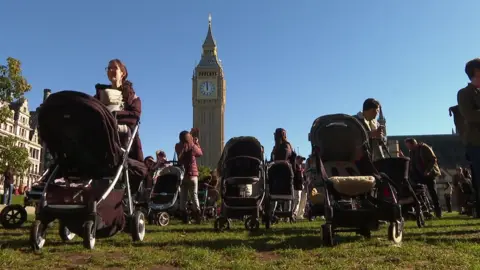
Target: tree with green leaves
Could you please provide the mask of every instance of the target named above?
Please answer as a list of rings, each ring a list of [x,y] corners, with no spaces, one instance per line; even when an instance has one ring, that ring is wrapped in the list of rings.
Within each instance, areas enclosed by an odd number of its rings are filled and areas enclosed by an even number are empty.
[[[212,174],[210,173],[211,169],[209,167],[205,166],[200,166],[198,167],[199,177],[197,178],[201,179],[205,179],[204,178],[209,176]]]
[[[25,93],[31,90],[31,86],[22,75],[21,62],[14,58],[8,57],[6,65],[0,65],[0,123],[6,123],[9,118],[14,117],[9,105],[11,102],[23,98]],[[15,174],[20,176],[25,174],[30,166],[29,153],[25,147],[17,146],[18,139],[13,136],[0,136],[0,173],[3,173],[8,165],[13,169]]]

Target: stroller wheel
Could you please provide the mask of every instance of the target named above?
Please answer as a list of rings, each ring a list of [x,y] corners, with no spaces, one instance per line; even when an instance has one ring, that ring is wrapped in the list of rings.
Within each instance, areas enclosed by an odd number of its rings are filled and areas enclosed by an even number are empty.
[[[94,249],[95,244],[96,240],[95,236],[96,232],[94,221],[89,220],[84,223],[83,229],[83,244],[84,248],[90,249],[90,250]]]
[[[403,230],[404,220],[390,223],[389,227],[388,228],[388,239],[396,244],[401,243],[403,239]]]
[[[330,247],[334,246],[334,236],[333,229],[331,224],[323,224],[322,227],[322,236],[323,244],[326,246]]]
[[[215,221],[214,225],[214,229],[218,232],[224,231],[225,230],[229,230],[231,225],[231,224],[230,220],[224,217],[218,217]]]
[[[416,215],[416,219],[417,227],[420,228],[424,227],[425,225],[425,219],[422,212],[418,212]]]
[[[133,213],[131,225],[132,227],[132,240],[135,241],[143,241],[143,240],[145,236],[145,216],[143,212],[138,210],[137,210]]]
[[[166,212],[162,212],[157,215],[156,224],[163,227],[168,225],[170,220],[170,215]]]
[[[59,228],[59,235],[63,242],[67,242],[73,240],[75,236],[75,234],[70,231],[65,225],[64,223],[60,221]]]
[[[245,220],[245,228],[250,231],[257,231],[259,229],[260,223],[257,218],[253,218],[252,215]]]
[[[15,229],[20,228],[27,219],[27,213],[24,207],[20,205],[16,204],[14,205],[9,205],[4,208],[0,213],[0,222],[5,229]]]
[[[46,233],[46,227],[48,227],[39,220],[35,220],[31,228],[30,235],[30,243],[33,250],[37,252],[40,251],[43,247],[45,243]]]

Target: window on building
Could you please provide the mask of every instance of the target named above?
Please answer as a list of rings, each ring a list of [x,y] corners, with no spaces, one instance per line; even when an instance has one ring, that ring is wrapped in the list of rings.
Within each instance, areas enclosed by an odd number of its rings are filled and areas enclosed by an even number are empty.
[[[11,133],[13,133],[13,126],[12,125],[8,125],[8,131]]]
[[[38,165],[35,165],[34,168],[34,173],[37,174],[38,172]]]

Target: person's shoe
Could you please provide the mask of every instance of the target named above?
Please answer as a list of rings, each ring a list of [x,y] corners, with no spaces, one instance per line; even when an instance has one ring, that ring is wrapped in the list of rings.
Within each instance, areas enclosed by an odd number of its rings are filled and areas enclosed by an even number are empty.
[[[442,210],[437,208],[435,211],[435,214],[437,218],[442,218]]]

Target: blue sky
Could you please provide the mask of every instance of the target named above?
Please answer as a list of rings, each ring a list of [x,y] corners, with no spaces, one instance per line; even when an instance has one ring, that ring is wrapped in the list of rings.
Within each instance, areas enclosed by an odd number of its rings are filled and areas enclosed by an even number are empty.
[[[414,0],[390,1],[376,0],[354,1],[275,0],[213,1],[128,1],[124,0],[42,1],[27,0],[23,1],[0,1],[0,13],[3,23],[0,45],[0,58],[3,64],[9,55],[23,62],[24,74],[33,87],[28,96],[32,110],[41,103],[44,87],[56,91],[70,89],[94,94],[95,83],[106,83],[105,67],[111,58],[120,58],[125,62],[137,93],[142,98],[143,106],[142,124],[140,132],[145,154],[153,154],[156,149],[164,149],[171,156],[180,131],[192,127],[191,78],[195,62],[200,59],[202,44],[207,32],[208,14],[212,13],[214,34],[227,81],[227,98],[225,126],[225,136],[254,135],[264,144],[266,151],[272,151],[274,128],[281,127],[287,129],[289,140],[306,155],[310,148],[307,138],[312,122],[320,115],[339,112],[353,114],[359,111],[365,98],[374,97],[381,101],[387,121],[387,131],[391,135],[452,133],[453,121],[448,115],[448,107],[456,104],[456,92],[468,82],[464,69],[465,62],[479,55],[478,15],[480,1]]]

